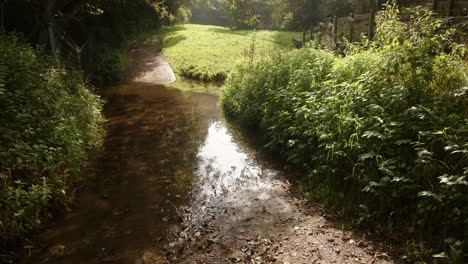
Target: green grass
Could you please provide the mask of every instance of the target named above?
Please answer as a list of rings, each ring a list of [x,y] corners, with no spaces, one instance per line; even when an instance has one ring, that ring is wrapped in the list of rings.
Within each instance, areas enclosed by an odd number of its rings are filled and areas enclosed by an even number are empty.
[[[238,62],[248,59],[251,53],[253,40],[255,37],[254,59],[271,54],[278,53],[278,49],[283,50],[289,50],[294,49],[291,38],[301,38],[302,32],[296,32],[272,31],[231,30],[224,27],[188,24],[189,25],[165,27],[161,31],[164,38],[163,52],[168,58],[174,70],[178,76],[205,81],[224,81],[229,73]]]

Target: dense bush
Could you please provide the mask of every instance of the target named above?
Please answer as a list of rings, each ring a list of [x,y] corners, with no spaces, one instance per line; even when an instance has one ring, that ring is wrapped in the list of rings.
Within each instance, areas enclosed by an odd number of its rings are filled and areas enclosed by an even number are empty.
[[[182,24],[189,23],[192,15],[192,13],[190,9],[186,7],[179,7],[175,15],[176,19],[177,22]]]
[[[344,58],[323,50],[305,49],[275,56],[257,63],[240,65],[229,77],[222,99],[222,106],[227,114],[236,118],[243,124],[258,126],[265,134],[268,148],[281,154],[291,163],[304,168],[308,173],[303,182],[305,191],[317,190],[328,204],[343,208],[343,212],[356,216],[357,222],[372,227],[376,231],[406,242],[406,256],[413,259],[432,253],[427,249],[440,250],[452,247],[451,254],[438,257],[450,257],[455,260],[465,238],[464,227],[468,226],[468,149],[467,100],[468,68],[463,59],[463,49],[450,42],[451,30],[443,30],[443,23],[426,10],[419,8],[414,9],[409,22],[402,23],[397,8],[390,6],[378,17],[377,42],[366,49],[350,47]]]
[[[70,197],[69,188],[78,175],[79,171],[86,159],[89,148],[100,146],[102,135],[101,125],[102,119],[101,112],[102,102],[83,82],[79,73],[69,71],[40,52],[35,50],[13,35],[0,35],[0,171],[0,248],[7,243],[20,238],[27,232],[32,230],[48,217],[49,211],[53,207],[66,205]]]

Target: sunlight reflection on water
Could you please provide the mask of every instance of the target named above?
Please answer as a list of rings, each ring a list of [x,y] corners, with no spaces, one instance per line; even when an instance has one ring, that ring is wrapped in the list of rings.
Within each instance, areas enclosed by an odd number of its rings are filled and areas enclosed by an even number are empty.
[[[224,125],[220,122],[214,122],[209,126],[207,136],[204,144],[200,149],[197,155],[199,159],[199,166],[198,175],[203,180],[207,180],[212,183],[210,187],[205,185],[203,192],[207,195],[212,196],[224,191],[233,191],[232,188],[236,188],[244,178],[258,178],[261,173],[259,166],[249,158],[247,154],[241,151]]]
[[[200,93],[186,93],[159,85],[150,85],[142,83],[131,83],[103,91],[103,96],[109,101],[106,105],[107,131],[103,152],[90,167],[88,188],[83,190],[78,201],[80,206],[71,217],[63,220],[60,224],[45,231],[42,237],[51,245],[62,244],[68,249],[63,257],[51,262],[46,251],[35,263],[101,263],[102,254],[113,263],[132,263],[145,254],[157,254],[155,245],[163,245],[163,240],[158,239],[168,236],[177,227],[191,227],[195,230],[212,220],[224,217],[230,213],[240,217],[242,209],[256,208],[261,202],[275,197],[274,189],[280,186],[276,171],[268,167],[262,159],[255,156],[256,151],[246,144],[235,128],[228,126],[217,106],[217,96]]]
[[[250,154],[243,150],[233,137],[231,133],[222,121],[217,121],[210,124],[205,141],[201,146],[197,154],[198,162],[198,168],[196,173],[198,177],[193,199],[192,208],[193,220],[198,223],[205,221],[210,212],[235,207],[245,206],[251,204],[255,199],[264,200],[270,197],[269,192],[273,187],[271,176],[274,176],[274,171],[267,169],[261,167]]]

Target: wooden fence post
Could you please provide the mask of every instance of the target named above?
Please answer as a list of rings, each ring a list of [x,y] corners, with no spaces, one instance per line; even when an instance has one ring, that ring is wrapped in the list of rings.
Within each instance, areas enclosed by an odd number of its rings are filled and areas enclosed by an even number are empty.
[[[57,48],[56,41],[53,28],[53,23],[51,20],[48,24],[48,33],[50,48],[52,56],[56,61],[57,58]]]
[[[354,25],[354,15],[352,12],[350,15],[350,29],[349,42],[352,43],[353,41]]]
[[[453,12],[452,13],[453,9],[452,11],[453,7],[453,4],[454,0],[449,0],[448,3],[448,7],[447,16],[452,16]]]
[[[375,7],[374,2],[375,1],[371,0],[369,2],[369,9],[370,7],[369,14],[369,20],[368,35],[368,39],[371,40],[373,39],[374,31],[375,13]]]
[[[332,36],[332,42],[333,40],[332,46],[335,48],[337,44],[336,45],[337,39],[337,18],[335,15],[333,18]]]
[[[0,32],[4,32],[6,31],[4,25],[4,16],[5,2],[1,0],[0,1]]]
[[[318,45],[320,48],[322,41],[322,33],[321,29],[318,33]]]
[[[435,11],[437,10],[437,0],[432,0],[432,10]]]
[[[307,27],[304,27],[302,39],[302,47],[304,47],[306,42],[306,37]]]

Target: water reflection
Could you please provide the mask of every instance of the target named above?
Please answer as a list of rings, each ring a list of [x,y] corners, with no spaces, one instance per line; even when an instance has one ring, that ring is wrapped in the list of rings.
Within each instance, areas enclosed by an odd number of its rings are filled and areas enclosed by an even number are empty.
[[[238,145],[234,142],[225,125],[219,121],[210,124],[205,142],[198,152],[197,156],[199,160],[198,165],[199,168],[197,172],[200,179],[207,183],[199,184],[202,189],[202,193],[208,197],[227,192],[239,187],[239,183],[244,178],[254,178],[258,177],[261,171],[257,164],[245,153],[240,150]]]
[[[107,134],[102,155],[89,166],[85,190],[80,192],[80,198],[74,211],[61,221],[56,221],[56,226],[48,229],[40,235],[46,246],[44,253],[33,263],[100,263],[104,261],[115,263],[133,263],[150,251],[155,255],[159,254],[158,248],[165,242],[165,238],[181,220],[176,208],[190,203],[197,164],[197,151],[206,138],[209,125],[220,118],[216,105],[217,98],[213,95],[184,93],[174,89],[168,89],[163,86],[133,83],[106,90],[103,95],[108,102],[105,108]],[[63,249],[57,254],[55,248]]]
[[[197,176],[190,209],[192,216],[190,225],[197,227],[201,226],[221,212],[225,212],[226,210],[241,207],[248,206],[257,200],[269,199],[271,190],[274,186],[273,180],[275,175],[273,170],[266,169],[259,165],[254,157],[239,145],[234,138],[223,121],[217,121],[209,124],[207,136],[203,144],[198,151],[197,155],[198,163],[196,173]]]

